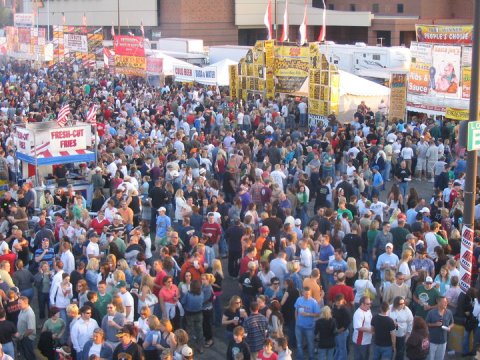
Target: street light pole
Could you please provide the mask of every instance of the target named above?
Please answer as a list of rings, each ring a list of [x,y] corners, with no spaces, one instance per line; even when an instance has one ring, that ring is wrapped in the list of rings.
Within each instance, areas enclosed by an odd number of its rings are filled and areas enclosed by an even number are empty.
[[[120,0],[117,0],[117,32],[119,36],[120,34]]]
[[[472,52],[472,61],[471,88],[469,108],[469,122],[474,122],[479,121],[479,91],[480,52],[480,48],[478,40],[480,37],[480,0],[474,0],[474,22]],[[476,189],[477,163],[477,151],[467,151],[467,169],[464,193],[465,204],[464,211],[463,224],[474,230],[474,221]]]

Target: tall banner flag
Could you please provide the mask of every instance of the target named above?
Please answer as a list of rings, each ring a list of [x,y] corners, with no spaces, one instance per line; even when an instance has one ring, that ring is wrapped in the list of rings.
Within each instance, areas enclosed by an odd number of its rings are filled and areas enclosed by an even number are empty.
[[[462,229],[461,245],[460,260],[460,280],[459,285],[461,290],[466,293],[471,285],[472,264],[473,250],[474,234],[474,230],[464,225]]]
[[[67,124],[68,120],[68,115],[70,115],[70,111],[69,104],[65,104],[60,110],[58,114],[57,120],[57,124],[61,127],[63,127]]]
[[[319,42],[324,42],[326,37],[326,7],[325,0],[321,0],[323,1],[323,15],[322,13],[323,20],[322,25],[319,36],[317,40]]]
[[[268,3],[264,18],[264,22],[266,29],[267,27],[268,35],[268,40],[272,40],[273,36],[272,37],[273,32],[272,25],[272,17],[271,12],[272,8],[272,4],[271,0],[269,0]]]
[[[85,28],[87,25],[87,18],[85,14],[83,14],[82,20],[82,24]]]
[[[299,28],[300,36],[300,46],[301,46],[307,42],[307,3],[305,0],[304,11],[304,15],[303,20]]]
[[[283,29],[282,36],[280,41],[283,42],[288,41],[289,39],[289,28],[288,9],[288,0],[285,0],[285,5],[283,21]]]
[[[111,29],[111,35],[113,39],[115,36],[115,32],[113,23]]]
[[[96,107],[93,103],[88,111],[86,121],[87,119],[87,123],[89,123],[93,126],[95,126],[97,125],[96,118]]]
[[[145,33],[143,23],[143,19],[141,22],[140,28],[142,35],[142,37],[145,37]]]

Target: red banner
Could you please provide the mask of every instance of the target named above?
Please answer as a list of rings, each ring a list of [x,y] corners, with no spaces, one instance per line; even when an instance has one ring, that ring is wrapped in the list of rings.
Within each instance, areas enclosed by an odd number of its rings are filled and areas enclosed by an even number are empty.
[[[119,35],[114,37],[114,50],[116,55],[143,57],[145,56],[144,43],[144,37],[132,36]]]
[[[423,42],[441,44],[457,44],[472,45],[473,25],[416,25],[417,42]]]
[[[146,67],[147,65],[147,73],[155,74],[159,74],[163,72],[163,58],[158,58],[148,57]]]

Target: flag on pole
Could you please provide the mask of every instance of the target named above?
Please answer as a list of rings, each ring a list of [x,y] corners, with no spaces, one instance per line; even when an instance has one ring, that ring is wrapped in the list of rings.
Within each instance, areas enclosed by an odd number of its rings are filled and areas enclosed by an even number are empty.
[[[66,23],[66,17],[64,11],[62,14],[62,20],[64,26]]]
[[[70,115],[71,114],[69,106],[69,104],[65,104],[60,110],[57,117],[57,123],[60,127],[64,127],[67,124],[68,120],[68,115]]]
[[[288,0],[285,0],[285,5],[283,21],[283,27],[282,36],[280,41],[283,42],[288,41],[289,39],[289,30],[288,11]]]
[[[264,23],[267,29],[268,33],[268,40],[270,40],[273,38],[272,33],[273,35],[272,22],[272,13],[271,15],[272,9],[272,5],[271,0],[269,0],[268,3],[264,18]]]
[[[96,107],[93,103],[88,111],[86,121],[87,119],[87,123],[89,123],[93,126],[95,126],[97,125],[96,118]]]
[[[305,0],[304,11],[304,16],[301,24],[299,28],[300,36],[300,47],[308,41],[307,36],[307,4],[306,0]]]
[[[141,29],[142,37],[145,37],[145,33],[143,24],[143,20],[141,20],[140,31]]]
[[[326,9],[325,0],[321,0],[323,1],[323,20],[322,25],[319,36],[317,40],[319,42],[324,42],[326,37]]]
[[[85,14],[84,12],[82,20],[82,24],[85,28],[87,25],[87,18]]]
[[[113,23],[112,22],[111,33],[112,38],[116,37],[115,36],[115,31]]]
[[[16,6],[17,8],[16,0],[13,0],[12,5],[12,12],[15,16],[16,12]]]

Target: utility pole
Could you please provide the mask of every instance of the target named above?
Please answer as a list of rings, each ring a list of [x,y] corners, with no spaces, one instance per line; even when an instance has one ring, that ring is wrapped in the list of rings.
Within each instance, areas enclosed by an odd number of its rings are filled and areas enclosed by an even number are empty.
[[[117,0],[117,31],[118,35],[122,34],[120,32],[120,0]]]
[[[472,58],[471,90],[469,108],[469,122],[474,122],[479,121],[479,88],[480,51],[478,38],[480,38],[480,0],[474,0],[474,19]],[[476,191],[477,163],[477,151],[467,151],[467,168],[464,192],[464,211],[463,224],[474,230],[474,215]]]

